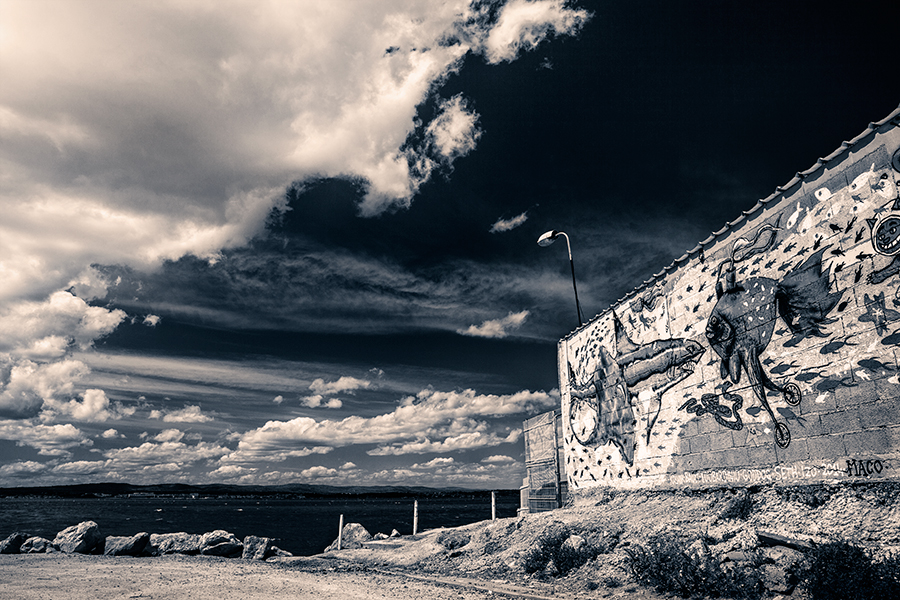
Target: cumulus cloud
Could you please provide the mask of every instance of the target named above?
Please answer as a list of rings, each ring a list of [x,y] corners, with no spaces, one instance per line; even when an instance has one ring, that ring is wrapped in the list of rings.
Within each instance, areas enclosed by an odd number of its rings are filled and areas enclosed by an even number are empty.
[[[283,207],[283,190],[290,182],[319,177],[347,177],[363,183],[366,193],[360,211],[367,215],[409,205],[420,184],[430,175],[429,161],[446,165],[470,151],[478,140],[477,116],[460,96],[439,102],[437,116],[430,124],[416,121],[416,108],[429,98],[468,53],[483,54],[489,62],[507,61],[549,36],[576,33],[588,16],[558,0],[509,2],[494,21],[488,7],[464,0],[360,3],[351,1],[270,3],[235,0],[222,8],[200,1],[143,4],[59,0],[39,3],[17,2],[4,4],[5,33],[0,40],[0,68],[5,76],[0,92],[0,159],[4,174],[4,217],[0,225],[0,300],[45,295],[72,282],[80,294],[100,294],[98,286],[80,276],[90,264],[124,264],[145,269],[190,253],[214,261],[221,250],[244,244],[261,230],[271,209]],[[428,141],[410,155],[408,141],[417,136]]]
[[[517,462],[514,458],[504,455],[493,455],[485,458],[481,460],[482,463],[497,464],[506,464],[510,463]]]
[[[136,408],[123,406],[120,402],[111,403],[104,391],[99,389],[89,389],[80,395],[81,401],[73,398],[67,402],[58,401],[53,398],[44,398],[43,410],[40,416],[43,421],[49,421],[66,417],[76,421],[89,422],[104,422],[108,420],[116,420],[132,415],[136,412]]]
[[[264,452],[278,453],[286,451],[300,443],[316,443],[333,446],[346,446],[356,444],[379,444],[369,453],[379,455],[453,451],[478,448],[517,441],[521,430],[492,431],[490,423],[482,418],[532,413],[555,406],[558,400],[558,393],[522,391],[508,395],[481,395],[470,389],[445,393],[426,388],[414,396],[405,397],[394,411],[373,417],[350,416],[340,420],[327,420],[317,421],[308,417],[300,417],[287,421],[269,421],[262,427],[247,432],[242,436],[238,446],[238,453],[257,455]]]
[[[126,437],[113,428],[111,428],[102,432],[100,436],[105,439],[113,439],[121,437]]]
[[[352,392],[359,389],[366,389],[370,387],[371,383],[367,380],[363,380],[348,376],[341,376],[338,380],[327,383],[322,378],[317,378],[310,384],[309,389],[315,393],[323,395],[334,394],[344,392]]]
[[[0,421],[0,439],[14,441],[17,446],[27,446],[37,449],[40,455],[55,457],[71,457],[70,449],[79,446],[91,447],[94,443],[80,430],[72,424],[62,424],[48,425],[17,421]]]
[[[0,477],[5,478],[13,478],[18,477],[27,478],[32,477],[47,470],[48,464],[34,461],[21,461],[0,466]]]
[[[278,395],[271,401],[276,404],[280,404],[284,401],[284,397],[282,395]]]
[[[215,420],[212,416],[203,413],[200,407],[196,405],[187,405],[182,409],[171,411],[164,411],[156,409],[152,410],[149,416],[152,419],[160,419],[164,422],[178,422],[201,423]]]
[[[322,407],[336,409],[343,407],[343,403],[340,399],[334,398],[325,399],[322,395],[317,394],[315,395],[307,396],[301,398],[301,403],[308,408],[317,408]]]
[[[15,357],[39,360],[57,359],[63,357],[70,347],[85,349],[91,346],[95,340],[112,332],[126,317],[124,311],[91,306],[82,299],[67,291],[60,291],[52,294],[44,301],[31,301],[8,304],[0,311],[0,352],[5,352]]]
[[[89,369],[79,361],[69,359],[47,364],[36,363],[30,360],[20,360],[4,359],[0,354],[0,415],[12,417],[33,417],[39,413],[46,400],[63,399],[70,397],[74,394],[74,384],[88,373]]]
[[[517,313],[509,313],[505,318],[484,321],[480,326],[472,325],[465,329],[457,330],[457,333],[468,336],[494,338],[506,338],[511,330],[519,329],[529,315],[529,311],[525,310]]]
[[[181,441],[184,436],[184,432],[180,430],[176,429],[166,429],[157,434],[153,439],[158,442],[177,442]]]
[[[372,382],[348,376],[343,376],[332,382],[326,382],[321,378],[317,378],[310,384],[309,388],[314,394],[300,398],[302,404],[309,408],[314,408],[323,407],[337,409],[342,407],[343,403],[340,399],[334,398],[326,398],[325,396],[341,393],[347,393],[352,394],[357,390],[370,388]]]
[[[498,219],[492,226],[489,231],[492,233],[504,232],[509,231],[518,227],[525,223],[528,219],[527,212],[522,213],[509,219]]]
[[[143,318],[142,324],[146,326],[153,327],[157,326],[161,322],[161,318],[157,315],[148,314]]]
[[[558,34],[569,34],[577,32],[586,23],[590,16],[585,10],[568,9],[566,0],[513,0],[503,7],[497,24],[490,30],[485,43],[485,54],[490,63],[508,62],[516,58],[521,50],[529,50],[535,47],[552,32]]]
[[[224,464],[239,463],[246,463],[258,461],[275,462],[282,462],[290,458],[301,458],[306,456],[327,454],[335,449],[331,446],[324,446],[304,447],[276,452],[270,450],[245,446],[220,458],[220,462]]]
[[[121,472],[139,470],[149,470],[174,471],[203,460],[217,459],[229,452],[228,448],[214,444],[201,442],[191,446],[180,441],[167,441],[156,443],[147,441],[139,446],[105,450],[102,455],[109,460],[112,469]]]
[[[452,452],[480,448],[492,447],[504,443],[515,443],[521,435],[521,430],[515,428],[505,437],[494,432],[487,433],[480,431],[473,431],[444,437],[438,440],[424,439],[418,441],[380,446],[367,452],[368,455],[379,456]]]

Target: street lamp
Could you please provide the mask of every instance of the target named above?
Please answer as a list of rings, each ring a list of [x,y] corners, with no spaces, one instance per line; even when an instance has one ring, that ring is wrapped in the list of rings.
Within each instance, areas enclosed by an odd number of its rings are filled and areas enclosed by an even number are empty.
[[[574,265],[569,238],[566,233],[561,231],[551,230],[540,236],[537,241],[538,245],[545,247],[551,245],[560,236],[565,237],[567,245],[568,253],[571,269],[574,293],[575,293],[576,308],[578,316],[579,328],[583,325],[582,313],[577,293]]]

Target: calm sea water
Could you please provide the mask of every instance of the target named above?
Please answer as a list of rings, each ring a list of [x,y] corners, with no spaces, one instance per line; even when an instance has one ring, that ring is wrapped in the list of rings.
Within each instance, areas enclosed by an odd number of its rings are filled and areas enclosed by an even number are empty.
[[[418,530],[458,526],[491,518],[491,501],[489,493],[483,495],[467,495],[460,497],[356,497],[350,496],[292,499],[248,498],[190,498],[134,497],[78,498],[8,497],[0,498],[0,540],[16,530],[52,539],[58,531],[89,519],[97,522],[103,535],[129,536],[139,532],[162,533],[178,532],[201,533],[221,529],[234,533],[241,540],[246,534],[276,538],[276,545],[296,555],[310,555],[319,553],[337,538],[340,514],[346,523],[355,522],[362,524],[373,535],[378,532],[389,534],[394,529],[405,535],[412,534],[413,502],[417,498],[419,505]],[[519,502],[518,492],[497,492],[497,518],[515,517]]]

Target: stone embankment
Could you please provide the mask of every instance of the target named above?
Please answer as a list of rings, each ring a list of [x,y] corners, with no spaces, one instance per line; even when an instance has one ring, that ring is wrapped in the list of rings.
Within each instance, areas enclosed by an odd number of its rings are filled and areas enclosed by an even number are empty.
[[[152,534],[143,532],[130,536],[103,536],[96,521],[86,521],[60,531],[53,540],[20,532],[15,532],[0,542],[0,554],[25,554],[57,552],[117,556],[156,556],[168,554],[203,555],[261,560],[277,556],[286,557],[292,554],[274,546],[272,538],[249,536],[240,540],[230,532],[218,530],[202,534],[176,533]]]

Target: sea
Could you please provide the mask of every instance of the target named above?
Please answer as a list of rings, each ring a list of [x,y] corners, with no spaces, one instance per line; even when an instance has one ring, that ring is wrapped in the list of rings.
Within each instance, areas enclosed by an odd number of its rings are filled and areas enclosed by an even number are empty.
[[[183,532],[200,534],[219,529],[229,531],[241,540],[247,535],[274,538],[277,546],[297,556],[307,556],[320,553],[337,538],[341,514],[345,523],[359,523],[373,535],[379,532],[389,534],[395,529],[402,535],[412,535],[414,502],[418,501],[418,532],[443,527],[453,527],[491,519],[491,497],[489,492],[432,496],[353,496],[347,495],[303,498],[170,496],[125,496],[70,498],[32,496],[0,497],[0,540],[17,531],[52,540],[59,531],[86,520],[96,521],[103,535],[130,536],[140,532],[159,533]],[[519,491],[501,491],[496,494],[496,518],[515,517],[519,506]]]

